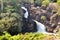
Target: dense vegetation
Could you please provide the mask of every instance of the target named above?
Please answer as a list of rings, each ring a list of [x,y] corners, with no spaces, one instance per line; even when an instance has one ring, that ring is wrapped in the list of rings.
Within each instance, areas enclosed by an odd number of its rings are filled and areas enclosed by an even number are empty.
[[[22,22],[22,18],[23,14],[21,10],[21,4],[24,2],[29,2],[27,3],[31,2],[29,3],[34,3],[40,6],[42,5],[46,6],[50,3],[52,2],[58,4],[59,5],[58,10],[58,14],[60,17],[60,0],[55,1],[57,0],[0,0],[0,34],[4,34],[1,36],[0,35],[0,40],[45,40],[45,36],[46,38],[46,40],[48,40],[52,38],[54,40],[55,37],[53,35],[52,37],[48,35],[41,34],[31,33],[26,33],[25,35],[23,34],[18,34],[19,33],[20,33],[22,29],[22,24],[23,26]],[[14,33],[19,35],[16,35],[12,36],[10,34],[6,33],[3,32],[6,31],[12,34],[13,35]],[[43,17],[41,18],[45,20],[45,17]],[[60,33],[59,32],[59,34],[60,34]],[[59,37],[60,37],[60,36],[59,35]]]
[[[7,32],[3,32],[6,34],[1,36],[0,35],[0,40],[60,40],[60,36],[56,36],[52,34],[53,35],[49,35],[40,33],[41,34],[35,33],[30,33],[20,34],[12,36],[8,33]]]
[[[7,0],[6,1],[3,1],[3,5],[0,3],[0,5],[2,5],[2,6],[0,6],[1,10],[0,10],[0,32],[4,32],[4,31],[7,31],[11,33],[14,32],[15,29],[15,32],[20,33],[21,32],[21,25],[22,25],[21,22],[22,21],[22,15],[21,12],[19,8],[20,8],[20,4],[17,5],[16,1],[13,0],[13,1],[7,1]],[[16,29],[18,29],[16,30]],[[13,31],[12,30],[13,30]],[[14,33],[13,34],[14,34]]]

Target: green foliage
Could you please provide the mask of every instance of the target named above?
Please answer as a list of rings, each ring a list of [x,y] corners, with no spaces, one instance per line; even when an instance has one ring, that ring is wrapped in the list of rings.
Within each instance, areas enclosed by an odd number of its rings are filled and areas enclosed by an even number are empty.
[[[6,31],[10,30],[16,31],[16,29],[19,33],[21,31],[22,21],[21,23],[22,19],[22,16],[20,8],[19,0],[3,0],[3,5],[4,3],[3,8],[3,14],[1,11],[0,16],[0,29],[3,29],[1,30],[0,31],[1,32],[2,31]],[[11,29],[9,28],[14,27]],[[13,29],[14,29],[15,30],[13,30]],[[10,32],[11,32],[12,31],[10,31]]]
[[[1,36],[0,35],[0,40],[42,40],[45,36],[45,35],[41,33],[42,34],[33,33],[35,34],[31,33],[27,33],[23,35],[24,34],[20,34],[12,36],[6,32],[5,31],[5,35]]]
[[[44,0],[35,0],[35,2],[36,4],[41,6],[41,5],[43,1]]]
[[[57,0],[49,0],[52,2],[57,2]]]
[[[21,20],[22,20],[21,16],[19,14],[16,13],[1,13],[0,16],[1,19],[0,19],[0,27],[3,31],[8,31],[8,30],[10,27],[13,26],[13,28],[15,28],[15,30],[11,29],[12,30],[15,31],[17,29],[20,32],[21,31]],[[16,28],[15,27],[16,27]]]
[[[58,37],[60,38],[60,27],[59,30],[58,35],[59,33]]]
[[[34,0],[28,0],[31,2],[29,3],[34,3]]]
[[[13,6],[8,5],[5,7],[5,11],[9,13],[15,11],[15,9],[13,9]]]
[[[42,3],[42,5],[46,6],[47,5],[51,2],[48,0],[44,0]]]
[[[0,11],[0,31],[3,31],[6,34],[2,36],[0,36],[0,40],[42,40],[44,37],[49,37],[47,35],[44,35],[45,34],[27,33],[24,35],[23,34],[18,34],[18,35],[11,36],[11,35],[5,32],[4,31],[12,30],[10,32],[13,33],[13,31],[21,32],[21,26],[22,26],[21,20],[22,21],[22,14],[21,14],[21,10],[20,10],[20,3],[21,1],[24,1],[24,2],[30,2],[30,3],[34,3],[34,0],[3,0],[3,3],[4,5],[3,5],[3,13]],[[45,0],[43,1],[43,0],[35,0],[35,2],[37,5],[41,5],[41,4],[45,6],[48,5],[50,2],[49,0]],[[46,20],[46,17],[44,16],[41,17],[41,19]],[[58,9],[58,14],[60,16],[60,8]],[[60,6],[60,0],[57,1],[57,3]],[[59,34],[60,34],[60,31]],[[2,5],[0,4],[0,5]],[[11,28],[11,27],[13,27]],[[3,29],[1,30],[1,29]],[[15,32],[16,33],[16,32]],[[60,37],[60,36],[59,37]]]
[[[34,3],[34,0],[22,0],[20,1],[25,2]]]
[[[12,36],[5,31],[5,33],[4,31],[5,35],[0,36],[0,40],[8,40],[9,36],[10,37]]]
[[[43,20],[46,20],[46,17],[45,16],[41,16],[42,21]]]
[[[60,6],[58,9],[58,16],[60,16]]]
[[[50,35],[50,36],[46,34],[38,33],[40,34],[36,33],[32,33],[20,34],[12,36],[6,32],[5,31],[5,35],[0,36],[0,40],[52,40],[56,38],[57,37],[59,36],[54,37],[56,36]]]
[[[60,7],[60,0],[57,0],[57,3]]]

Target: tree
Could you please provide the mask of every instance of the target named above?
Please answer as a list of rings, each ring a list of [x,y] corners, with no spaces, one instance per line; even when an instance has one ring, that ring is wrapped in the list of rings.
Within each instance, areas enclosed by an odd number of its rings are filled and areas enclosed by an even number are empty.
[[[1,2],[1,10],[3,13],[3,0],[0,0]]]

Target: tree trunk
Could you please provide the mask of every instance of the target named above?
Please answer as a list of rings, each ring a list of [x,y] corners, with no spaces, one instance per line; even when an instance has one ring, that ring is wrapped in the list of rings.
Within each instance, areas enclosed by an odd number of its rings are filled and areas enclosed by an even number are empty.
[[[3,0],[0,0],[1,2],[1,12],[3,12]]]

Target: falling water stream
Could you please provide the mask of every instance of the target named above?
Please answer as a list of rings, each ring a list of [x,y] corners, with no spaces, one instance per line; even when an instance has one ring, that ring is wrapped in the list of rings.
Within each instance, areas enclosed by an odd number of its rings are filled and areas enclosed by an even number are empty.
[[[24,15],[25,18],[28,18],[28,11],[25,7],[21,7],[22,9],[26,11]]]
[[[40,33],[45,33],[46,31],[46,30],[45,26],[41,23],[35,20],[32,21],[36,22],[37,28],[37,32]]]
[[[41,23],[35,20],[32,21],[36,22],[37,28],[37,32],[40,33],[40,32],[43,33],[41,32],[45,33],[46,32],[45,28],[46,29],[44,25]],[[24,7],[20,7],[26,11],[24,15],[25,18],[28,18],[28,12],[26,8]]]
[[[57,35],[59,34],[49,33],[46,31],[46,27],[41,23],[37,21],[32,19],[32,21],[34,21],[36,23],[37,27],[37,33],[49,34],[50,36],[50,34]],[[24,18],[28,19],[28,15],[29,17],[28,12],[27,8],[23,7],[20,7],[26,11],[24,15]]]

